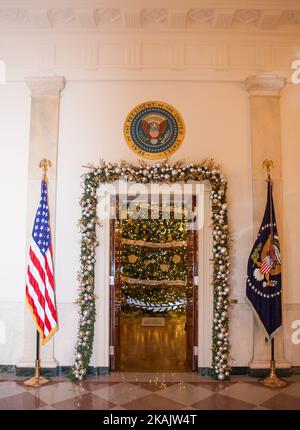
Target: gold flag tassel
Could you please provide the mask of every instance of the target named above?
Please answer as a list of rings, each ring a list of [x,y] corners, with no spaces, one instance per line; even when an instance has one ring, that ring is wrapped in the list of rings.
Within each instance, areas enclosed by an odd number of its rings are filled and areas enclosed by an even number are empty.
[[[263,385],[273,388],[283,388],[287,386],[287,382],[279,378],[276,373],[275,349],[275,344],[274,337],[272,337],[271,342],[271,352],[270,369],[270,373],[266,378],[261,381]],[[274,168],[274,161],[266,159],[263,162],[263,167],[267,174],[267,183],[271,182],[271,178],[270,174],[271,168]],[[270,246],[273,247],[273,232],[272,209],[270,204],[271,216],[271,239]],[[270,282],[270,278],[269,280],[268,282]]]
[[[34,376],[24,381],[24,385],[31,387],[38,387],[46,384],[50,382],[51,382],[50,379],[43,376],[41,376],[40,357],[40,334],[38,330],[36,332],[36,352],[35,367],[35,371]],[[51,167],[51,163],[50,160],[42,159],[39,164],[39,166],[43,171],[42,180],[46,181],[47,184],[47,172],[49,167]]]

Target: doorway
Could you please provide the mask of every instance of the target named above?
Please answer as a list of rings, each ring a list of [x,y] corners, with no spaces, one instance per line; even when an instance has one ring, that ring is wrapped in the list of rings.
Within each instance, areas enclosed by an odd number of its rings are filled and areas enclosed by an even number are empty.
[[[197,230],[192,228],[184,217],[178,217],[178,211],[184,214],[184,209],[171,202],[167,208],[160,203],[155,207],[147,201],[134,210],[134,217],[128,203],[126,216],[110,221],[110,266],[112,282],[110,288],[110,370],[148,372],[158,371],[180,372],[197,370],[197,301],[197,288],[193,281],[197,275]],[[154,220],[149,214],[157,211]],[[192,202],[194,208],[196,199],[193,195]]]

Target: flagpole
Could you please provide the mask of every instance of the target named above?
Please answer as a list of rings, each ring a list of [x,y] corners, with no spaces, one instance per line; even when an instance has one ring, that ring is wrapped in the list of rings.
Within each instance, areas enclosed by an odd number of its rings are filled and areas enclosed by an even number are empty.
[[[24,385],[34,387],[38,387],[42,385],[44,385],[52,381],[49,380],[51,379],[41,376],[40,357],[40,334],[38,330],[36,330],[36,349],[35,368],[35,372],[34,376],[24,381]],[[51,162],[50,160],[42,159],[39,164],[39,167],[43,169],[42,181],[44,181],[48,184],[47,172],[49,167],[51,167]]]
[[[273,336],[271,339],[271,350],[270,369],[270,373],[266,378],[261,381],[264,386],[275,388],[282,388],[287,386],[287,382],[279,378],[276,373],[275,350],[275,341]],[[274,164],[272,160],[265,159],[263,162],[263,167],[267,174],[268,194],[268,198],[271,199],[271,194],[268,189],[272,187],[272,180],[270,174],[271,168],[274,168]],[[269,201],[270,212],[271,230],[271,238],[270,247],[274,246],[273,245],[273,212],[272,201]]]

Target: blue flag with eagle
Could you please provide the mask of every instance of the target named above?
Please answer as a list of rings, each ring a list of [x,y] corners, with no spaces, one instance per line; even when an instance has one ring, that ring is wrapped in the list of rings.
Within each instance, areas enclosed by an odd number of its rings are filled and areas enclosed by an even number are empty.
[[[267,203],[262,223],[248,261],[246,296],[250,304],[263,326],[265,334],[268,339],[272,338],[276,333],[282,324],[281,291],[281,267],[280,248],[276,222],[272,192],[272,184],[270,178],[268,182]]]

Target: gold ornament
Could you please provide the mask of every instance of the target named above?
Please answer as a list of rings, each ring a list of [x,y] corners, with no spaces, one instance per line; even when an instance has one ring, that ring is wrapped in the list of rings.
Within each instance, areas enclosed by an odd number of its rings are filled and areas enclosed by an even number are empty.
[[[173,260],[175,263],[179,263],[181,260],[181,259],[180,255],[174,255]]]
[[[137,256],[132,254],[133,255],[129,255],[128,258],[129,263],[134,263],[136,262],[138,258]]]
[[[165,263],[161,264],[160,267],[161,271],[165,272],[169,270],[170,266],[169,264]]]

